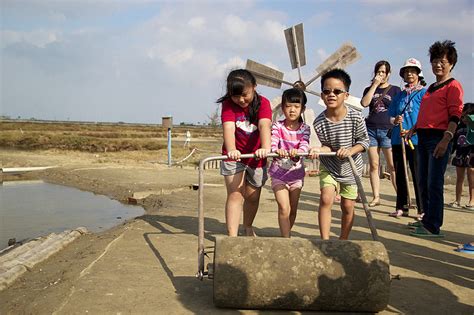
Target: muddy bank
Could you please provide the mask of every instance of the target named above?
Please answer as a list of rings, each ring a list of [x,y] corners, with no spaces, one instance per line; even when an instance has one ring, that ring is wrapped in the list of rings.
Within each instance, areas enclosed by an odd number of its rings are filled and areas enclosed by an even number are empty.
[[[216,314],[229,313],[256,314],[261,312],[246,310],[225,310],[215,308],[212,301],[212,280],[198,281],[194,276],[197,270],[197,191],[187,188],[198,180],[195,169],[161,168],[141,162],[125,162],[95,163],[94,158],[86,155],[57,155],[45,156],[28,153],[15,154],[6,158],[17,162],[63,160],[61,168],[40,174],[46,180],[104,194],[121,201],[136,193],[163,192],[144,198],[148,214],[101,233],[84,235],[50,258],[27,272],[15,283],[0,293],[0,314],[33,313],[37,314],[114,313],[173,313],[190,314],[197,313]],[[381,194],[382,204],[371,211],[381,240],[389,252],[391,274],[400,275],[401,280],[392,280],[389,307],[381,313],[433,314],[440,313],[470,314],[474,311],[473,256],[454,252],[455,245],[471,240],[474,234],[472,224],[474,212],[446,208],[443,229],[446,238],[437,240],[419,239],[409,236],[407,225],[409,218],[394,219],[386,215],[393,210],[395,200],[393,189],[388,181],[382,181]],[[308,239],[319,239],[316,210],[319,199],[319,177],[307,177],[301,198],[292,237]],[[212,246],[214,237],[226,233],[224,215],[225,189],[222,185],[205,187],[205,246]],[[255,222],[256,233],[260,236],[279,237],[276,204],[270,186],[264,186],[259,209]],[[351,239],[371,240],[370,232],[362,207],[358,203]],[[331,238],[336,238],[340,231],[340,206],[334,204]],[[206,182],[221,184],[222,179],[216,170],[208,170],[206,174]],[[447,185],[445,193],[446,200],[451,202],[455,187]],[[364,178],[364,188],[370,193],[370,183]]]

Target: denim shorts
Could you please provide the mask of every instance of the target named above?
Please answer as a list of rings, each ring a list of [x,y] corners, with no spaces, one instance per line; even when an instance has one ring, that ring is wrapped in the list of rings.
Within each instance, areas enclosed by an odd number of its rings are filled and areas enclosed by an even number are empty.
[[[367,128],[369,139],[369,147],[391,148],[391,140],[387,135],[390,129],[375,129]]]

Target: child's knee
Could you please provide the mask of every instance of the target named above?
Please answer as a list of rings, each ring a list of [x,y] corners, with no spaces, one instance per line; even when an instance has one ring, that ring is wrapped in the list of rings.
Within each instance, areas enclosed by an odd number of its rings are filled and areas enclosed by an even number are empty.
[[[242,202],[244,198],[243,193],[240,191],[233,191],[228,193],[227,198],[229,201],[238,201]]]
[[[334,192],[330,192],[332,191],[327,187],[325,187],[321,192],[320,200],[321,204],[325,205],[329,205],[333,203],[333,201],[335,193],[335,189],[334,187]],[[326,189],[327,188],[329,189]]]
[[[291,210],[289,206],[282,206],[284,207],[279,207],[279,209],[278,213],[280,217],[289,217],[291,212]]]

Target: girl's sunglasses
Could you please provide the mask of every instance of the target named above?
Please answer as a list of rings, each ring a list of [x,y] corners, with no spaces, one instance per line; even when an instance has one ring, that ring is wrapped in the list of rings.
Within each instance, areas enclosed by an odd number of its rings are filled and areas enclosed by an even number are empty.
[[[326,89],[322,90],[322,92],[324,95],[331,95],[329,94],[333,93],[337,96],[343,93],[346,93],[346,91],[339,89],[332,89],[334,90],[329,89]]]

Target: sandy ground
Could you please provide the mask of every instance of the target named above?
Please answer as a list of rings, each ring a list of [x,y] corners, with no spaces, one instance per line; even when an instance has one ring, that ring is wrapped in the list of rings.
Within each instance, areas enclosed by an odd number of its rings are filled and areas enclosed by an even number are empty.
[[[193,168],[174,168],[149,163],[150,157],[139,153],[99,155],[95,154],[53,151],[35,152],[1,151],[0,156],[3,167],[56,165],[60,167],[33,175],[54,183],[72,186],[124,201],[135,194],[153,194],[139,202],[146,210],[145,215],[102,233],[84,235],[54,256],[36,266],[0,294],[0,314],[127,314],[187,314],[191,313],[210,314],[214,313],[257,314],[263,311],[216,309],[212,301],[212,280],[197,281],[195,277],[197,269],[197,192],[188,187],[197,182],[197,171]],[[392,275],[400,275],[401,280],[392,280],[390,303],[384,313],[429,314],[472,314],[474,310],[474,255],[458,253],[452,250],[458,245],[474,239],[473,211],[445,209],[444,239],[418,239],[408,235],[407,223],[410,218],[394,219],[386,216],[393,208],[395,201],[393,189],[386,179],[382,183],[382,204],[371,211],[380,237],[389,252]],[[292,237],[319,239],[316,211],[319,195],[318,177],[308,177],[300,201],[298,215]],[[214,236],[225,234],[224,214],[225,188],[221,184],[205,187],[206,245],[211,247]],[[260,208],[255,223],[258,236],[279,236],[275,201],[269,186],[265,186],[262,193]],[[351,238],[367,240],[371,238],[362,206],[357,204],[356,218]],[[222,184],[222,179],[217,170],[206,170],[206,183]],[[335,203],[332,231],[334,237],[339,234],[340,212]],[[446,185],[445,201],[452,201],[454,194],[454,186]],[[368,179],[364,179],[365,191],[370,192]]]

